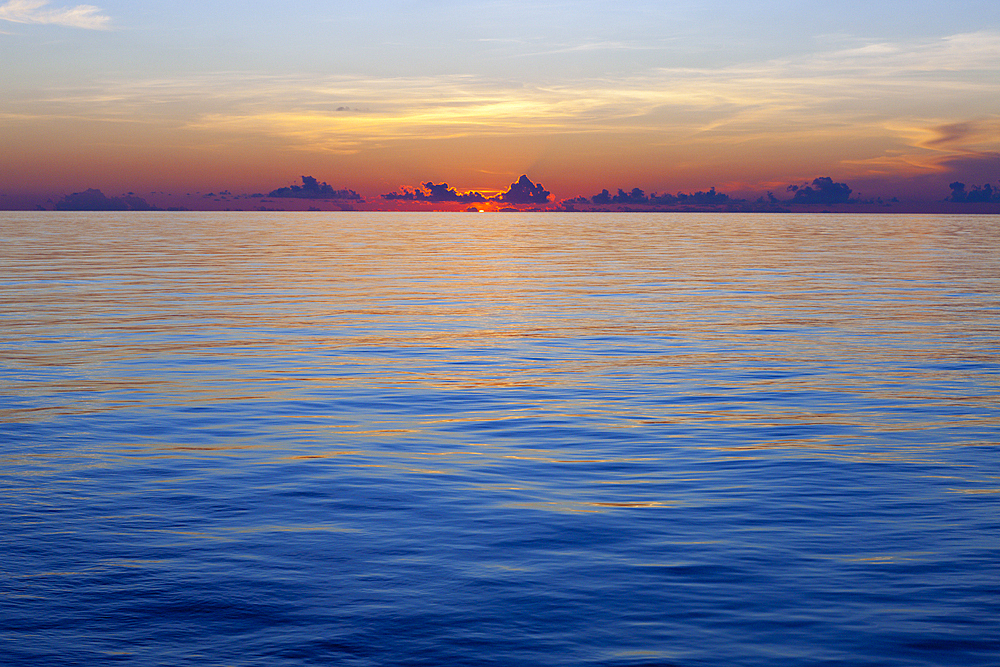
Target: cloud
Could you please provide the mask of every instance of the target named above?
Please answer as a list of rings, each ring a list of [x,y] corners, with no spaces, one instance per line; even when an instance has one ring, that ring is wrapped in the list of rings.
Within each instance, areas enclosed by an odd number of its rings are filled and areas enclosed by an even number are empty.
[[[147,118],[159,108],[188,106],[187,128],[270,135],[292,143],[350,152],[368,144],[385,145],[385,141],[483,136],[622,131],[658,135],[664,144],[697,136],[698,141],[730,142],[736,134],[752,138],[763,135],[811,138],[819,133],[856,135],[858,125],[883,135],[888,130],[910,142],[907,129],[963,122],[947,110],[980,109],[984,117],[1000,115],[1000,32],[982,32],[912,43],[881,44],[721,68],[659,68],[640,75],[611,79],[589,78],[532,81],[463,75],[370,78],[359,76],[273,76],[226,72],[174,80],[112,81],[86,89],[55,91],[50,101],[108,114],[130,113]],[[363,108],[366,114],[343,113]]]
[[[863,135],[887,137],[901,145],[921,147],[912,130],[964,121],[948,110],[980,109],[983,117],[1000,116],[1000,65],[1000,42],[996,33],[980,33],[924,43],[880,45],[723,68],[663,68],[620,79],[581,78],[556,82],[511,81],[471,76],[445,76],[372,79],[345,77],[295,81],[262,79],[253,90],[257,101],[248,104],[242,99],[224,102],[191,120],[191,128],[276,136],[292,145],[348,153],[401,140],[432,140],[477,136],[628,133],[647,136],[646,145],[676,146],[688,143],[722,145],[771,137],[776,141],[811,142]],[[336,99],[372,110],[361,115],[331,113],[322,108],[323,101]],[[965,47],[969,56],[960,64],[955,53]]]
[[[805,186],[800,188],[795,186],[789,186],[789,190],[794,191],[792,203],[799,204],[835,204],[848,202],[852,191],[850,187],[843,183],[834,182],[831,177],[817,177],[812,182],[812,186]]]
[[[132,195],[124,195],[120,197],[107,197],[101,190],[92,188],[81,192],[73,193],[65,196],[55,204],[56,210],[67,211],[124,211],[128,210],[142,211],[159,210],[155,207],[150,205],[142,198]]]
[[[768,176],[786,183],[829,172],[856,183],[876,177],[942,173],[944,157],[1000,151],[1000,31],[985,31],[943,38],[877,43],[723,67],[653,68],[642,74],[610,78],[587,75],[557,78],[543,71],[531,77],[454,75],[387,77],[227,72],[135,81],[107,79],[60,89],[11,92],[0,119],[14,126],[65,127],[72,123],[132,123],[138,132],[199,144],[321,154],[423,155],[436,150],[435,142],[450,141],[462,146],[497,145],[506,140],[519,151],[531,150],[592,161],[607,148],[623,156],[641,152],[646,165],[658,160],[665,170],[706,173],[719,169],[730,175],[739,160],[786,156],[783,171]],[[749,165],[739,177],[751,188],[770,166],[764,159],[759,170]],[[518,156],[500,169],[541,169],[538,162]]]
[[[946,147],[961,143],[968,138],[973,131],[971,123],[965,122],[942,125],[931,129],[937,132],[937,136],[927,141],[923,144],[930,147],[942,146]]]
[[[637,206],[658,208],[691,207],[701,207],[705,210],[713,210],[734,201],[726,194],[717,191],[713,185],[708,192],[700,191],[692,193],[679,192],[675,195],[668,193],[658,194],[654,192],[648,195],[641,188],[634,188],[628,192],[620,188],[614,196],[606,188],[589,198],[581,197],[568,201],[572,203],[591,203],[598,206],[607,206],[611,205],[624,206]]]
[[[499,195],[497,199],[501,202],[515,204],[534,204],[547,203],[549,200],[550,192],[544,189],[540,183],[536,184],[532,183],[526,175],[522,175],[517,182],[512,183],[508,191]]]
[[[855,174],[860,186],[867,190],[877,187],[874,181],[887,179],[899,182],[903,194],[925,198],[937,199],[936,191],[941,187],[942,178],[970,182],[995,179],[1000,170],[1000,113],[996,117],[909,126],[902,124],[892,127],[891,131],[901,137],[909,149],[898,150],[891,154],[860,160],[842,160],[841,165]]]
[[[274,198],[289,198],[335,200],[333,199],[360,201],[362,197],[355,191],[347,189],[335,190],[325,182],[320,183],[313,176],[302,176],[302,186],[294,185],[273,190],[266,196]]]
[[[949,185],[953,193],[946,200],[958,203],[973,203],[1000,202],[1000,189],[994,189],[990,183],[987,183],[982,186],[977,185],[973,185],[971,190],[967,191],[965,183],[959,182],[954,182]]]
[[[987,69],[995,71],[1000,53],[1000,33],[991,30],[957,34],[935,39],[892,43],[888,42],[874,43],[855,48],[833,51],[808,60],[813,64],[827,69],[862,70],[880,74],[889,74],[940,72],[961,72]]]
[[[404,187],[402,192],[392,192],[380,196],[387,201],[455,202],[460,203],[483,203],[489,201],[511,204],[541,204],[549,202],[550,192],[544,189],[542,185],[533,183],[526,175],[522,175],[519,180],[511,184],[508,190],[493,197],[487,198],[479,192],[473,191],[465,193],[460,193],[455,189],[449,187],[447,183],[436,184],[432,182],[422,183],[422,189],[408,190]]]
[[[54,9],[43,9],[49,4],[47,0],[11,0],[0,6],[0,19],[18,23],[45,24],[54,24],[78,28],[102,30],[110,27],[110,18],[101,14],[100,8],[90,5],[80,5],[73,7]]]
[[[476,203],[488,201],[480,192],[459,193],[455,188],[449,188],[448,183],[435,184],[431,182],[422,183],[422,189],[408,190],[404,188],[402,193],[389,193],[381,195],[384,200],[391,201],[395,200],[404,201],[445,202]]]
[[[1000,117],[989,120],[968,120],[943,124],[926,128],[924,137],[918,142],[919,146],[938,151],[944,151],[968,154],[978,154],[981,147],[995,146],[1000,135]]]
[[[660,45],[654,45],[616,41],[603,41],[599,42],[590,42],[568,45],[560,45],[547,50],[523,53],[516,56],[525,58],[566,53],[597,51],[641,51],[662,50],[667,47]]]

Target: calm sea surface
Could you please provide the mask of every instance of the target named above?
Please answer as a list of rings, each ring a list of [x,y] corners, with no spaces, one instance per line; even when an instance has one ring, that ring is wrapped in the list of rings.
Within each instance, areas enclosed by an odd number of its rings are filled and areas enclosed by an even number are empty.
[[[51,213],[0,213],[0,661],[12,665],[680,666],[997,665],[1000,654],[1000,216],[701,215],[697,214]]]

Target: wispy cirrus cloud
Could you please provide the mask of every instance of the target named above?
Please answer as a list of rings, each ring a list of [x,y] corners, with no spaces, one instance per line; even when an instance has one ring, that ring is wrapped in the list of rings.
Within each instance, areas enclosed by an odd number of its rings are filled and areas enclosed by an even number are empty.
[[[393,77],[225,72],[155,80],[88,82],[78,86],[40,91],[32,98],[0,102],[0,118],[25,127],[34,122],[63,127],[68,123],[129,125],[130,132],[186,137],[199,144],[266,146],[305,153],[351,155],[403,145],[432,147],[439,140],[499,142],[527,138],[536,145],[556,135],[573,136],[565,144],[603,146],[612,138],[624,146],[638,146],[675,165],[719,164],[790,154],[838,168],[842,177],[929,174],[951,171],[957,161],[1000,153],[1000,32],[984,31],[937,39],[877,44],[716,68],[659,68],[617,79],[590,77],[530,81],[463,75]]]
[[[992,131],[1000,114],[1000,32],[981,32],[913,43],[881,44],[720,68],[661,68],[621,79],[585,78],[532,82],[461,75],[373,78],[361,76],[284,75],[229,72],[161,80],[96,82],[74,89],[50,90],[34,99],[5,105],[9,112],[82,115],[95,119],[149,122],[163,112],[183,126],[274,134],[314,146],[338,136],[355,145],[374,140],[568,132],[642,132],[671,141],[697,136],[698,142],[730,142],[763,134],[808,138],[822,131],[851,134],[861,126],[899,136],[907,145],[937,151],[972,142],[997,143]]]
[[[4,4],[0,5],[0,20],[4,20],[17,23],[34,24],[53,24],[79,28],[100,30],[109,29],[111,20],[108,16],[103,15],[100,8],[90,5],[81,5],[51,9],[47,8],[48,0],[10,0]]]

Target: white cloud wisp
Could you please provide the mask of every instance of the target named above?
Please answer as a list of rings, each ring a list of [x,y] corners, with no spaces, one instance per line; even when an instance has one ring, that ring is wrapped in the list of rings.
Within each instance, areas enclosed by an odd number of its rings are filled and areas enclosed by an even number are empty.
[[[46,9],[47,0],[11,0],[0,6],[0,20],[4,20],[17,23],[34,24],[53,24],[86,29],[102,30],[110,28],[111,18],[101,14],[100,8],[90,5],[83,5],[54,9]]]

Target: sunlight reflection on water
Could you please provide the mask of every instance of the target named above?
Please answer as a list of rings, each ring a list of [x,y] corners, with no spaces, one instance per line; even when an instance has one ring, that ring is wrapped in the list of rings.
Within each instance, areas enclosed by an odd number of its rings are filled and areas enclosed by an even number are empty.
[[[101,664],[118,651],[137,664],[650,665],[878,664],[887,665],[995,665],[1000,602],[995,594],[1000,476],[996,475],[1000,221],[994,216],[916,216],[640,214],[514,214],[0,213],[2,305],[1,505],[7,589],[0,599],[0,652],[14,663]]]

